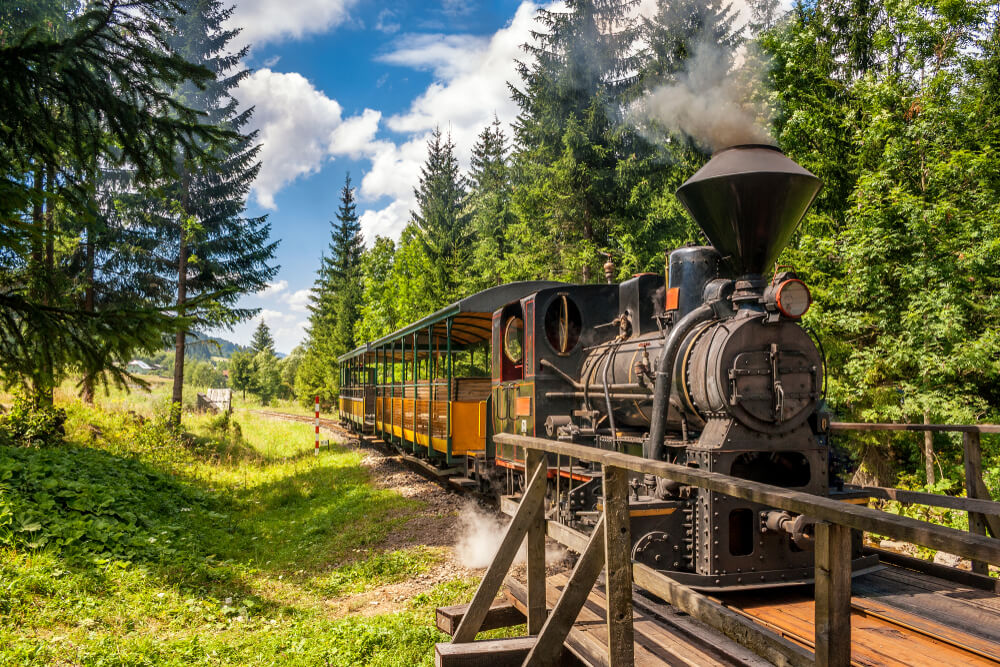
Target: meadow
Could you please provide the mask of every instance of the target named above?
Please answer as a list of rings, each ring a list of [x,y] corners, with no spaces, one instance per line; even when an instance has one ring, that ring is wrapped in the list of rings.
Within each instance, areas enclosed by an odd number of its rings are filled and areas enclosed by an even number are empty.
[[[56,404],[66,411],[65,437],[0,447],[0,665],[80,664],[85,665],[205,664],[220,665],[431,665],[434,643],[448,639],[434,628],[434,607],[469,599],[477,582],[471,577],[440,582],[400,602],[390,614],[350,613],[336,599],[420,575],[442,558],[441,547],[383,548],[383,542],[421,509],[421,502],[373,485],[361,463],[363,452],[338,444],[313,456],[311,425],[272,420],[240,408],[231,417],[185,414],[182,433],[166,428],[163,392],[110,392],[90,408],[72,398],[72,387],[61,389]]]

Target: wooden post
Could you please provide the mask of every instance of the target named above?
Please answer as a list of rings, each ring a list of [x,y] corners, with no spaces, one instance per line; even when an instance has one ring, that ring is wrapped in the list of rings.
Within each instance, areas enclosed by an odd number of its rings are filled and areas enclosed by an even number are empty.
[[[980,498],[978,483],[981,478],[981,450],[979,433],[969,432],[963,432],[964,463],[967,498]],[[986,520],[983,514],[969,511],[968,515],[969,533],[986,536]],[[970,565],[973,572],[980,574],[988,575],[989,569],[988,564],[984,562],[973,560]],[[987,497],[982,499],[991,500]]]
[[[928,487],[932,486],[935,482],[934,465],[933,434],[930,430],[924,431],[924,450],[926,483]],[[923,423],[926,425],[930,424],[930,415],[929,411],[925,411],[923,417]]]
[[[527,634],[536,636],[543,626],[546,614],[545,537],[545,514],[543,510],[529,525],[527,535]],[[547,479],[547,456],[538,450],[530,449],[526,451],[525,471],[536,470],[545,470]]]
[[[628,502],[628,470],[610,466],[603,466],[603,497],[605,524],[605,538],[604,542],[606,570],[608,643],[609,664],[613,667],[632,664],[634,660],[634,642],[632,592],[632,575],[630,525]]]
[[[851,607],[851,551],[850,528],[843,525],[817,521],[815,548],[815,648],[816,664],[821,667],[849,667],[851,660],[851,627],[850,623]]]
[[[567,636],[587,599],[604,565],[605,517],[602,515],[576,565],[559,599],[538,635],[537,640],[523,663],[525,667],[545,667],[557,665]]]
[[[508,526],[500,546],[485,574],[466,613],[453,638],[454,643],[470,642],[474,640],[486,616],[518,550],[529,529],[543,513],[543,506],[547,482],[547,466],[539,466],[535,471],[525,491],[517,511]]]

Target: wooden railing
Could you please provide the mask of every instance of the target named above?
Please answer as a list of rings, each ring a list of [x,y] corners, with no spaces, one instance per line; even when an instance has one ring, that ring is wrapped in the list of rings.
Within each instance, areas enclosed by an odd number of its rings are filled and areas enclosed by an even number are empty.
[[[996,507],[982,477],[982,460],[980,434],[1000,434],[1000,425],[990,424],[972,425],[865,423],[833,422],[830,426],[833,432],[860,432],[879,431],[902,432],[953,432],[962,433],[966,498],[898,489],[878,487],[859,487],[872,498],[887,499],[906,504],[918,504],[966,511],[968,515],[968,531],[973,534],[1000,537],[1000,516],[990,512],[990,507]],[[971,560],[972,571],[978,574],[988,574],[988,565],[983,561]]]
[[[606,588],[608,635],[608,663],[614,667],[633,663],[632,582],[774,662],[797,665],[850,665],[851,529],[872,532],[963,556],[978,562],[1000,564],[1000,540],[961,531],[823,497],[717,473],[569,443],[507,434],[495,435],[496,443],[523,448],[527,484],[498,551],[453,637],[453,643],[473,642],[522,542],[527,538],[527,632],[536,636],[527,652],[524,665],[555,665],[567,636],[602,569],[607,569]],[[675,582],[653,568],[631,561],[628,510],[628,471],[667,478],[686,485],[815,518],[815,653],[760,627],[709,598]],[[587,536],[544,518],[549,455],[602,464],[604,504],[592,533]],[[545,556],[544,541],[547,532],[581,554],[559,600],[546,616]],[[1000,504],[979,500],[976,508],[1000,516]]]

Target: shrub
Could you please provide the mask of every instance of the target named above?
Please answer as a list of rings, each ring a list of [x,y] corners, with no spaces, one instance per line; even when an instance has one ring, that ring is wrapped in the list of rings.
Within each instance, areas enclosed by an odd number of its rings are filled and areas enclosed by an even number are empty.
[[[60,445],[66,432],[64,426],[67,416],[65,410],[51,406],[40,405],[23,394],[16,394],[9,412],[0,416],[0,444],[39,447]]]

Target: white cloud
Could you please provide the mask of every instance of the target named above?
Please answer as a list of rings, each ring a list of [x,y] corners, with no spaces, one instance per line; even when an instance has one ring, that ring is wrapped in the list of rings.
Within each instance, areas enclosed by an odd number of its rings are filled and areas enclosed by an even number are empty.
[[[370,245],[378,235],[387,236],[394,239],[398,238],[409,219],[409,213],[413,206],[410,201],[396,200],[384,208],[377,210],[367,210],[362,213],[359,220],[366,243]]]
[[[426,158],[426,141],[435,127],[451,134],[460,160],[465,167],[478,133],[496,117],[508,124],[516,118],[517,108],[510,98],[507,82],[519,82],[514,60],[526,58],[520,46],[530,40],[538,5],[526,1],[521,4],[510,23],[491,36],[451,35],[404,35],[397,40],[394,50],[380,57],[382,62],[433,72],[436,80],[412,102],[408,110],[387,119],[387,127],[408,137],[400,143],[379,140],[372,145],[372,166],[362,179],[360,194],[368,200],[389,197],[392,201],[380,209],[366,209],[361,216],[362,229],[368,243],[379,234],[397,238],[414,206],[413,188],[418,184],[421,166]]]
[[[317,172],[328,158],[340,155],[361,156],[374,138],[381,116],[380,112],[367,109],[359,116],[343,119],[341,105],[317,89],[299,73],[279,73],[265,68],[255,72],[241,83],[237,96],[243,106],[255,106],[253,124],[260,132],[262,166],[254,185],[256,200],[265,208],[275,209],[274,195],[283,187],[299,177]]]
[[[284,295],[284,300],[288,305],[291,310],[301,312],[307,311],[310,300],[311,290],[307,289],[300,289],[288,294]]]
[[[395,19],[395,12],[389,9],[383,9],[378,15],[376,20],[375,29],[388,34],[392,34],[398,31],[401,26]]]
[[[432,70],[438,78],[451,79],[474,68],[479,54],[486,50],[490,38],[483,36],[452,34],[413,34],[401,36],[396,42],[394,50],[381,56],[377,60],[391,64],[405,66],[422,70]]]
[[[243,29],[237,40],[241,44],[259,45],[268,42],[272,43],[288,39],[298,39],[311,34],[322,34],[343,23],[349,18],[349,10],[356,4],[357,0],[294,0],[283,2],[276,2],[272,0],[237,0],[233,15],[230,20],[230,27]]]
[[[267,287],[256,294],[259,296],[266,297],[275,295],[287,289],[289,283],[285,280],[279,280],[279,281],[267,283]]]

